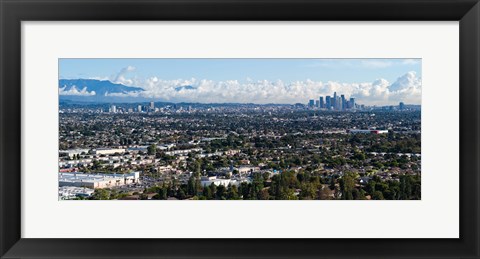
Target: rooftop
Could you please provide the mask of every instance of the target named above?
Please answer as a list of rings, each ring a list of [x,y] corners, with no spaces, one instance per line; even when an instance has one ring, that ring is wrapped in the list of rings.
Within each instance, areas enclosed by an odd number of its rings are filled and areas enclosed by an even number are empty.
[[[59,172],[59,181],[64,182],[98,182],[108,180],[121,180],[125,178],[126,177],[130,177],[134,176],[138,177],[139,172],[135,172],[128,174],[87,174],[79,172],[75,173],[69,173]]]

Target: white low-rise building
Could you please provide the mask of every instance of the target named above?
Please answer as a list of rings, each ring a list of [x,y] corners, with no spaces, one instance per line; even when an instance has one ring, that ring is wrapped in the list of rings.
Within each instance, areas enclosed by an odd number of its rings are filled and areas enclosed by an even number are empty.
[[[64,200],[72,199],[80,197],[88,198],[89,197],[94,193],[94,189],[92,189],[84,187],[66,186],[61,186],[63,187],[59,187],[59,199]]]
[[[387,134],[388,132],[388,130],[369,129],[366,130],[358,129],[351,129],[347,130],[347,133],[354,134]]]
[[[243,182],[250,182],[249,179],[245,178],[241,179],[221,179],[215,177],[215,176],[212,176],[208,177],[202,177],[201,180],[201,185],[204,187],[209,186],[213,183],[214,185],[218,186],[222,185],[226,187],[230,185],[233,186],[238,186]]]
[[[139,172],[135,172],[127,174],[98,174],[72,173],[65,173],[59,172],[59,187],[66,186],[85,187],[93,189],[100,188],[108,188],[126,185],[126,184],[139,183]]]
[[[164,153],[167,155],[173,156],[176,155],[187,155],[192,152],[200,152],[203,150],[200,148],[191,148],[193,149],[178,150],[168,151]]]
[[[64,155],[69,156],[71,158],[76,155],[87,154],[88,154],[89,150],[90,149],[71,149],[67,150],[60,150],[59,153],[61,156]]]
[[[170,144],[165,144],[159,145],[158,144],[157,149],[162,150],[168,150],[176,146],[176,144],[172,143]]]
[[[248,174],[259,171],[260,169],[259,167],[249,166],[241,166],[238,168],[237,169],[240,174]]]
[[[121,154],[125,153],[126,149],[122,148],[99,148],[92,151],[94,154],[101,155],[106,155],[117,154],[115,153]]]
[[[209,186],[213,183],[214,185],[218,186],[222,185],[226,187],[231,183],[231,180],[229,179],[209,179],[207,180],[201,180],[201,185],[204,187]]]
[[[133,147],[129,147],[127,150],[127,151],[132,152],[144,152],[144,153],[148,152],[148,146],[135,146]]]

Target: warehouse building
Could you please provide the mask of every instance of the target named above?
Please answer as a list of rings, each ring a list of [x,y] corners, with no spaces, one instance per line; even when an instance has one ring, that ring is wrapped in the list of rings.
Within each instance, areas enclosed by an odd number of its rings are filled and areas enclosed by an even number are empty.
[[[118,154],[122,154],[126,152],[126,149],[120,148],[99,148],[94,150],[93,149],[93,154],[102,155],[112,155],[118,153]]]
[[[356,129],[350,129],[346,131],[348,132],[346,133],[355,134],[387,134],[388,132],[388,130],[378,130],[374,129],[370,130],[371,129],[366,130]]]
[[[75,172],[71,173],[67,173],[59,172],[59,187],[66,186],[84,187],[93,189],[102,188],[108,188],[126,185],[128,184],[139,183],[139,172],[135,172],[127,174],[88,174]]]

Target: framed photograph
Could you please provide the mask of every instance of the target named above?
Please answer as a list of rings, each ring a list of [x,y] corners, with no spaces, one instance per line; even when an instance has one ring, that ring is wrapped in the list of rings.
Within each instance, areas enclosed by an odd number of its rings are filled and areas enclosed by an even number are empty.
[[[479,35],[480,7],[477,0],[307,1],[210,1],[149,1],[1,0],[0,132],[1,220],[0,253],[3,258],[173,258],[257,258],[262,257],[325,258],[480,258],[479,171]]]

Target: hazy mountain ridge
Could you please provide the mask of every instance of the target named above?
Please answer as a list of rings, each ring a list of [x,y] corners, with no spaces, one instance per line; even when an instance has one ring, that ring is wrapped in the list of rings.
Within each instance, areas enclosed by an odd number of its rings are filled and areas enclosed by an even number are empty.
[[[109,94],[125,94],[133,92],[141,92],[145,90],[141,88],[133,86],[128,86],[121,84],[113,83],[107,80],[85,79],[59,79],[59,93],[61,101],[67,100],[89,102],[105,102],[134,101],[129,98],[114,96],[109,96]]]
[[[77,90],[81,90],[85,88],[88,92],[94,91],[98,95],[105,95],[105,93],[123,93],[130,92],[145,91],[139,87],[127,86],[120,84],[113,83],[107,80],[85,79],[59,79],[59,88],[64,89],[64,91],[69,91],[75,86]]]

